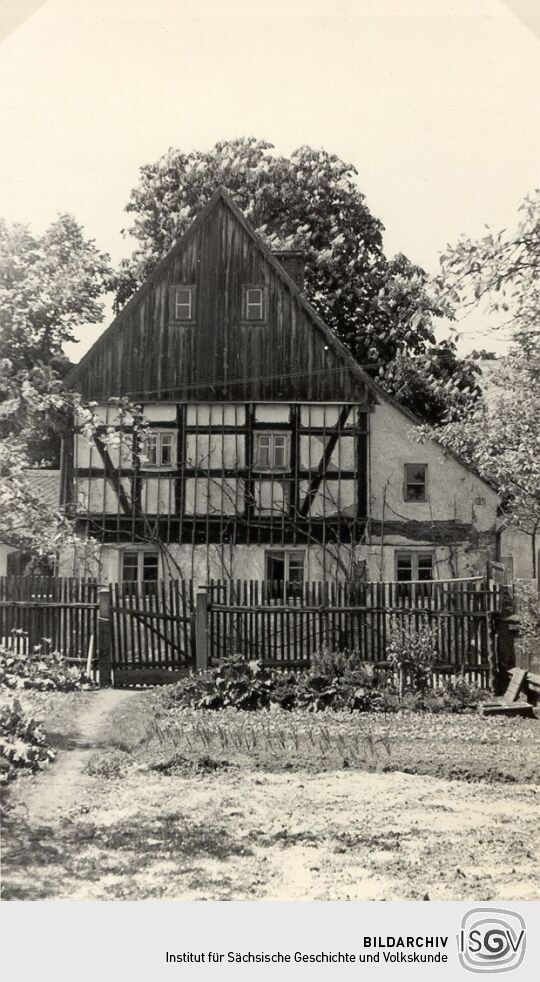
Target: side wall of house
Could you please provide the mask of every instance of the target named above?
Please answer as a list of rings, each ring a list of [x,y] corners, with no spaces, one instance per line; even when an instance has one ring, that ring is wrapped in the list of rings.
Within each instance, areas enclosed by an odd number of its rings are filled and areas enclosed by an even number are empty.
[[[392,404],[381,400],[370,415],[370,530],[371,554],[375,557],[377,544],[384,546],[381,562],[384,579],[395,579],[392,563],[397,547],[407,550],[417,551],[429,546],[434,547],[437,575],[441,577],[474,575],[484,568],[487,559],[495,559],[498,494],[470,470],[448,455],[433,441],[419,443],[415,438],[415,427],[408,417]],[[404,493],[405,464],[426,464],[426,501],[406,501]]]

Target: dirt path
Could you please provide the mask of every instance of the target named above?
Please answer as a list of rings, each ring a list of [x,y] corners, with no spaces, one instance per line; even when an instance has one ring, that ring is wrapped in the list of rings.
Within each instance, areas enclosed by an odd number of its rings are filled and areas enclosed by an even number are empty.
[[[111,719],[122,703],[135,696],[135,692],[109,689],[93,692],[90,701],[72,722],[76,735],[69,750],[60,751],[53,766],[35,776],[30,790],[22,785],[15,796],[15,804],[22,804],[27,816],[33,823],[54,822],[79,806],[85,797],[85,793],[93,783],[85,772],[85,768],[91,756],[102,744],[102,737],[109,731]]]
[[[339,769],[322,772],[272,772],[234,765],[211,771],[161,771],[149,765],[133,740],[131,753],[122,749],[126,732],[143,736],[149,714],[145,694],[103,690],[73,709],[73,726],[69,729],[71,749],[61,751],[54,765],[33,779],[17,781],[3,834],[3,898],[8,899],[343,900],[386,900],[407,899],[460,900],[535,899],[539,898],[535,859],[540,851],[538,808],[540,790],[537,785],[455,781],[396,771],[387,773]],[[124,767],[119,771],[111,766],[119,757]]]

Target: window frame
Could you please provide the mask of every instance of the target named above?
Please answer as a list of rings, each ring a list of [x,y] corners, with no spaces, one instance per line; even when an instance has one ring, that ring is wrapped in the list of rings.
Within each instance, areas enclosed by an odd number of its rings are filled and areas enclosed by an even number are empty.
[[[394,550],[394,563],[395,581],[401,583],[423,583],[430,582],[434,579],[433,575],[436,563],[436,557],[434,549],[414,549],[416,550],[398,548]],[[411,561],[411,580],[400,580],[398,577],[398,569],[399,561],[404,557],[410,557]],[[430,556],[431,562],[431,579],[420,579],[418,574],[420,557]]]
[[[242,303],[241,318],[243,323],[248,325],[263,324],[267,323],[268,297],[268,293],[266,285],[262,284],[242,284]],[[256,303],[249,300],[249,293],[252,291],[260,291],[260,303]],[[260,316],[250,316],[250,307],[256,307],[258,306],[260,310]]]
[[[152,583],[153,584],[159,582],[160,562],[159,551],[143,548],[132,548],[128,547],[119,551],[119,570],[118,574],[120,583],[143,585]],[[137,579],[126,579],[124,576],[124,563],[125,559],[128,555],[137,557]],[[155,557],[156,561],[156,570],[157,574],[155,579],[144,579],[144,561],[146,557]]]
[[[292,596],[301,596],[305,582],[306,564],[306,549],[265,549],[264,558],[265,569],[264,570],[266,582],[273,583],[268,577],[268,560],[272,557],[279,557],[283,560],[284,566],[284,576],[282,581],[277,581],[283,583],[283,589],[275,594],[275,599],[286,598]],[[302,577],[301,581],[290,581],[291,556],[301,557],[301,561]]]
[[[174,324],[193,324],[195,320],[196,292],[196,284],[174,284],[170,286],[170,294],[169,298],[170,306],[170,321]],[[177,291],[184,290],[189,291],[189,311],[188,316],[178,316],[178,310]],[[180,306],[188,306],[185,303]]]
[[[164,472],[168,472],[176,469],[177,465],[177,430],[170,428],[162,428],[152,427],[146,433],[143,440],[142,454],[146,457],[150,456],[148,452],[148,440],[156,438],[156,447],[159,451],[159,460],[156,452],[156,462],[153,463],[148,460],[140,465],[141,471]],[[171,459],[170,463],[163,463],[162,456],[163,445],[162,438],[164,436],[171,437]]]
[[[253,471],[258,474],[283,474],[290,473],[291,469],[291,435],[290,431],[284,430],[277,430],[265,429],[263,430],[256,430],[254,434],[253,459]],[[270,462],[266,465],[260,463],[260,451],[259,440],[269,438],[269,452]],[[279,465],[275,464],[276,447],[275,442],[276,438],[283,439],[284,443],[283,452],[284,463]]]
[[[403,501],[409,504],[419,504],[427,502],[428,474],[428,464],[423,462],[413,463],[408,462],[403,465]],[[424,468],[424,481],[416,481],[408,480],[407,473],[407,468]],[[423,488],[423,497],[408,497],[408,487],[416,487]]]

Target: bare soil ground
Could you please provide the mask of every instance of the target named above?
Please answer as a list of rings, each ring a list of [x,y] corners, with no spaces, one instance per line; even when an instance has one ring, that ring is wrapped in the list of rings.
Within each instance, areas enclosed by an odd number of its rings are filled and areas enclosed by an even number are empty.
[[[427,717],[362,720],[364,726],[391,728],[391,753],[346,761],[331,752],[321,757],[303,745],[279,755],[259,745],[252,751],[205,752],[192,739],[191,746],[152,745],[144,736],[160,699],[154,693],[104,692],[48,697],[53,708],[48,727],[61,749],[56,763],[37,776],[16,781],[3,825],[3,899],[464,899],[533,899],[539,897],[536,861],[540,845],[536,768],[540,734],[538,721],[479,720],[475,717]],[[459,772],[453,779],[431,775],[445,760]],[[324,723],[337,729],[358,725],[358,715]],[[239,714],[235,714],[236,726],[254,725]],[[469,780],[455,779],[465,765]],[[530,783],[519,782],[526,766]],[[429,773],[404,773],[402,768],[423,770]]]

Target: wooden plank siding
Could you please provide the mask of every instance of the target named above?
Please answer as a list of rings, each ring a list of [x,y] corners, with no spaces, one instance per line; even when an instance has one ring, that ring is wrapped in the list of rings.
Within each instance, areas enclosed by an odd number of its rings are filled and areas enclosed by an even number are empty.
[[[113,396],[128,396],[140,401],[343,401],[367,404],[369,400],[367,379],[350,354],[311,309],[289,277],[226,194],[220,191],[126,307],[74,370],[68,380],[87,399],[104,401]],[[170,307],[170,287],[183,284],[196,286],[194,322],[181,324],[174,321]],[[265,286],[268,304],[267,316],[262,324],[243,320],[242,289],[247,283]]]

